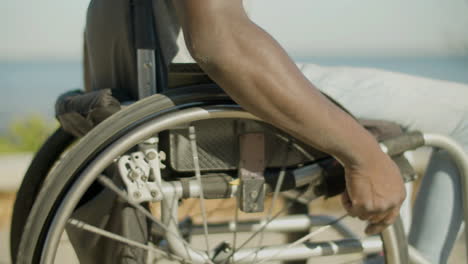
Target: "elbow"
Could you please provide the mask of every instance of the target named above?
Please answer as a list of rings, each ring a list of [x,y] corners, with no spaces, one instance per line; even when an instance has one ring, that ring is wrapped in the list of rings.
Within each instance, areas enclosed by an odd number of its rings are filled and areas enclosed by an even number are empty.
[[[219,47],[218,40],[211,38],[204,37],[203,35],[197,35],[186,38],[186,42],[187,48],[190,54],[197,63],[205,70],[216,68],[221,65],[223,60],[222,56],[226,51],[227,47]]]
[[[196,37],[192,36],[189,38],[186,37],[186,45],[189,52],[192,57],[196,62],[202,66],[205,65],[209,65],[214,63],[213,59],[216,59],[216,56],[213,51],[211,51],[208,47],[209,43],[207,39],[204,39],[200,37],[194,36]]]

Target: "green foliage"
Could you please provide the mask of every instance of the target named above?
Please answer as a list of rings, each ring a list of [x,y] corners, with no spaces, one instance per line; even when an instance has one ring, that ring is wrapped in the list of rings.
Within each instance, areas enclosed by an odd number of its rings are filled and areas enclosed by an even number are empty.
[[[52,132],[54,128],[54,125],[49,123],[41,115],[31,115],[24,118],[13,121],[9,126],[7,133],[4,136],[0,137],[0,154],[15,152],[36,152],[45,140]]]

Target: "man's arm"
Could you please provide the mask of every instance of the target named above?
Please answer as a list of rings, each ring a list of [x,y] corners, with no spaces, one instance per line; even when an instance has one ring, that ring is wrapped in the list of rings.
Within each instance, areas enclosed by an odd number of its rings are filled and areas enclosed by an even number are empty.
[[[343,204],[350,214],[371,222],[366,232],[371,233],[379,232],[398,217],[399,208],[405,196],[405,190],[397,167],[380,149],[378,144],[373,137],[352,118],[324,97],[303,75],[279,44],[268,34],[252,22],[247,16],[242,5],[242,0],[173,0],[184,32],[187,45],[191,54],[204,71],[224,89],[234,100],[247,110],[268,122],[286,131],[314,147],[332,155],[342,163],[346,170],[347,191],[343,196]]]

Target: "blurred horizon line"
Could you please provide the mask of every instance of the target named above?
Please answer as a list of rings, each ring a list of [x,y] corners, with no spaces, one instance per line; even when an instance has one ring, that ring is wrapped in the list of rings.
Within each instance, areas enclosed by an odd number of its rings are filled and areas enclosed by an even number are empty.
[[[338,59],[343,60],[362,59],[372,59],[381,60],[383,59],[388,60],[393,59],[397,60],[416,59],[451,59],[455,60],[460,59],[468,59],[468,54],[464,55],[364,55],[355,54],[351,55],[323,55],[301,56],[291,56],[294,61],[308,61],[316,59],[331,59],[329,60]],[[39,57],[23,58],[19,57],[15,58],[4,57],[0,57],[0,63],[34,63],[49,62],[66,63],[68,62],[73,63],[82,62],[82,58],[72,57],[53,58],[51,57]]]

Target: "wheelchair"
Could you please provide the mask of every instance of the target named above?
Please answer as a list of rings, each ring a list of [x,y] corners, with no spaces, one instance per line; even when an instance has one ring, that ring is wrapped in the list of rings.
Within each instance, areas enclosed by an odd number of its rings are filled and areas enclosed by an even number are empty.
[[[131,104],[109,117],[78,140],[60,128],[46,141],[31,163],[17,196],[13,214],[11,234],[11,253],[14,263],[60,263],[61,243],[69,235],[77,259],[83,263],[101,262],[130,253],[114,252],[112,246],[119,245],[142,257],[139,261],[149,263],[303,263],[315,261],[329,263],[352,263],[370,261],[374,258],[390,263],[409,263],[410,257],[401,219],[377,236],[365,236],[351,231],[344,222],[349,220],[346,215],[335,217],[315,214],[309,203],[323,197],[327,198],[340,194],[345,188],[343,168],[330,156],[310,147],[282,131],[266,123],[244,110],[230,98],[195,65],[173,65],[168,70],[162,65],[156,48],[154,60],[157,70],[151,74],[138,74],[143,77],[142,83],[154,82],[154,86],[169,88]],[[402,131],[387,123],[378,124],[362,121],[363,125],[375,133],[384,151],[394,159],[407,182],[415,179],[414,171],[403,155],[405,151],[428,145],[446,149],[456,157],[462,171],[468,176],[467,155],[453,142],[441,136]],[[103,225],[99,214],[114,203],[107,206],[95,205],[115,201],[135,214],[133,220],[118,224],[129,230],[123,233],[111,233],[114,214],[104,214],[107,222]],[[336,236],[320,236],[327,230],[336,230]],[[132,240],[133,230],[143,234]],[[85,255],[86,250],[95,248],[95,253]],[[390,125],[392,133],[378,133],[379,129],[387,132]]]

